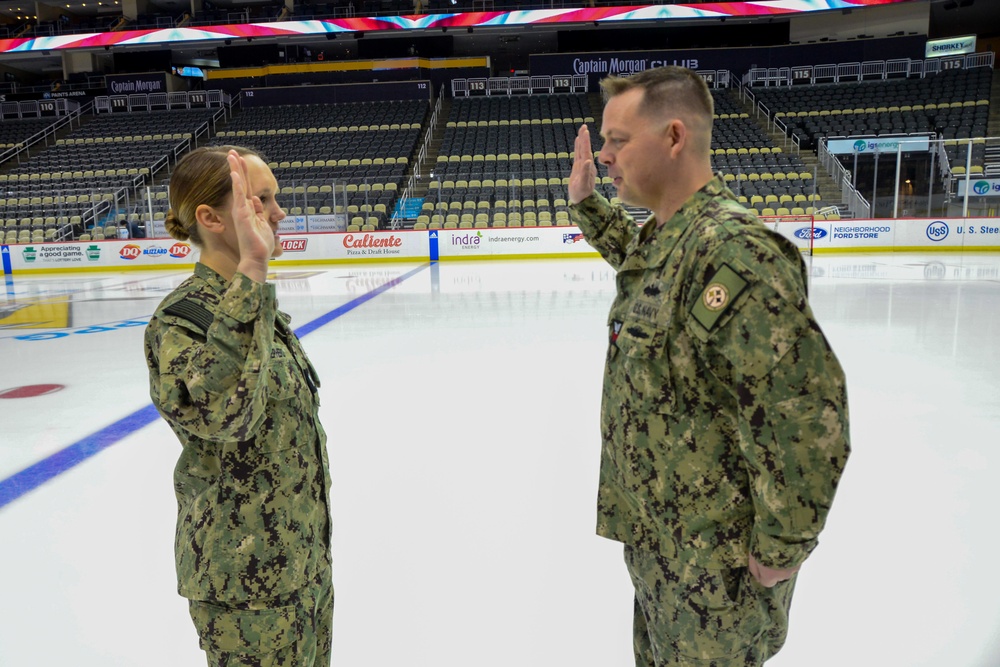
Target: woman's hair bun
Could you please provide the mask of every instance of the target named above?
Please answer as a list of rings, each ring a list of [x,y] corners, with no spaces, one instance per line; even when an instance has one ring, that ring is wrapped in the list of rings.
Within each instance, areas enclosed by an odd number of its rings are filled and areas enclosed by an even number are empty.
[[[172,208],[167,213],[165,217],[165,227],[168,234],[173,238],[179,241],[186,241],[191,237],[185,227],[176,216]]]

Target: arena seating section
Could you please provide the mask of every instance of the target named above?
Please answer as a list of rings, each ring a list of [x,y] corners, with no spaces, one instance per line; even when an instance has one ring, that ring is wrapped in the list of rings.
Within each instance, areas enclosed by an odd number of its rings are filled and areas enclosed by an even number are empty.
[[[584,94],[556,94],[525,97],[485,97],[459,98],[454,101],[431,182],[416,228],[473,228],[570,224],[565,194],[576,132],[582,122],[594,123],[594,114]],[[745,204],[766,215],[813,215],[822,203],[813,191],[812,176],[798,156],[785,155],[761,127],[752,120],[727,90],[713,91],[716,107],[712,167],[724,173],[727,182]],[[616,191],[609,177],[603,176],[597,188],[607,199],[617,202]]]
[[[36,119],[13,119],[0,122],[0,149],[6,149],[15,147],[34,135],[39,133],[52,123],[52,119],[44,118],[38,118]]]
[[[169,159],[188,146],[193,133],[218,111],[207,109],[100,115],[47,148],[0,175],[0,210],[5,242],[34,243],[50,240],[103,238],[107,235],[117,235],[117,224],[102,224],[112,210],[120,210],[130,196],[158,170],[167,166]],[[52,121],[27,121],[0,122],[0,129],[9,125],[37,131]]]
[[[281,186],[281,203],[293,216],[346,213],[350,231],[385,228],[411,175],[410,166],[419,150],[436,144],[437,155],[423,171],[432,173],[415,229],[570,225],[566,194],[575,137],[580,124],[587,121],[598,134],[600,109],[596,95],[566,94],[460,97],[451,100],[442,132],[426,132],[430,105],[419,101],[260,107],[251,107],[235,113],[223,130],[208,138],[211,144],[241,144],[257,149],[267,158]],[[137,198],[151,184],[153,220],[162,220],[168,207],[165,185],[169,166],[186,150],[218,109],[99,114],[54,143],[0,172],[0,223],[5,243],[23,243],[76,238],[86,240],[117,234],[119,222],[138,222],[148,203]],[[823,137],[923,133],[943,136],[952,175],[964,174],[966,138],[986,136],[992,69],[945,71],[922,78],[753,88],[754,95],[809,148]],[[713,89],[716,111],[711,161],[743,203],[764,215],[817,215],[829,211],[819,196],[814,172],[798,154],[779,145],[731,89]],[[0,121],[0,145],[14,146],[45,128],[50,119]],[[973,173],[1000,177],[1000,150],[978,139],[973,146]],[[610,177],[599,178],[598,191],[617,202]]]
[[[415,153],[428,112],[428,103],[416,101],[388,101],[377,103],[364,103],[262,107],[248,109],[238,116],[213,140],[214,144],[234,143],[254,148],[267,158],[282,189],[282,203],[292,215],[347,213],[351,227],[371,229],[385,226],[391,216],[411,158]]]
[[[458,98],[453,101],[432,180],[416,228],[450,228],[566,225],[570,224],[566,204],[566,182],[572,163],[570,155],[579,123],[594,121],[586,94],[557,94],[520,97],[484,97]]]
[[[753,88],[758,101],[789,126],[789,131],[799,137],[803,148],[815,149],[823,137],[874,136],[926,133],[938,134],[946,141],[946,150],[955,175],[964,174],[966,145],[954,140],[987,136],[992,69],[984,67],[967,70],[947,70],[920,78],[782,87]],[[986,147],[981,141],[973,149],[973,171],[982,173],[986,160]]]
[[[823,205],[814,187],[813,175],[799,156],[785,153],[750,116],[728,90],[717,90],[713,92],[716,115],[713,132],[712,159],[713,170],[722,173],[729,187],[736,193],[743,204],[763,215],[815,215]]]

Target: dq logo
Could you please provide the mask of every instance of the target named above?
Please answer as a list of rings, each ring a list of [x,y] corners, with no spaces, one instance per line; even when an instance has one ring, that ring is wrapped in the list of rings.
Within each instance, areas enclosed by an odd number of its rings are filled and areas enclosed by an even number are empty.
[[[977,181],[973,187],[973,191],[978,195],[983,195],[987,194],[990,190],[990,183],[987,181]]]
[[[131,244],[123,246],[120,252],[120,258],[126,260],[134,260],[142,254],[142,249],[137,245]]]
[[[855,151],[859,152],[863,152],[867,146],[867,142],[863,140],[857,140],[854,144]]]
[[[949,235],[949,227],[944,221],[934,221],[927,227],[926,234],[931,241],[938,242],[944,240]]]
[[[190,254],[191,250],[190,246],[185,243],[175,243],[169,250],[170,256],[176,258],[182,258],[186,257]]]

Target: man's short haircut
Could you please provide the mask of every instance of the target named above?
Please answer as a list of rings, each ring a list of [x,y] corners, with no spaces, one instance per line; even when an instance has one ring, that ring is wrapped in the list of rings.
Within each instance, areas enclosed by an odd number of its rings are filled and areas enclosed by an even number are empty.
[[[601,80],[600,84],[606,100],[637,88],[643,90],[643,98],[639,108],[640,112],[649,117],[658,117],[665,113],[675,112],[688,117],[702,120],[711,135],[714,107],[714,103],[710,90],[700,75],[691,69],[675,66],[665,66],[643,71],[628,77],[609,76]]]

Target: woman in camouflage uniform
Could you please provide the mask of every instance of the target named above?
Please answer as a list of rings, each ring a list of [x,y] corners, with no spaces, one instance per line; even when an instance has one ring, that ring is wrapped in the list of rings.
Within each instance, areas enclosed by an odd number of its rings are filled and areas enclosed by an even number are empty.
[[[184,446],[173,475],[178,506],[175,551],[179,593],[190,600],[190,611],[210,666],[296,667],[329,666],[333,601],[328,500],[330,481],[324,432],[318,418],[318,377],[289,324],[289,317],[277,309],[274,286],[267,283],[268,260],[282,253],[276,227],[285,214],[274,200],[279,187],[268,165],[254,151],[230,146],[198,148],[178,163],[171,179],[167,229],[173,238],[194,243],[202,251],[194,273],[161,303],[146,329],[145,342],[152,400]]]

